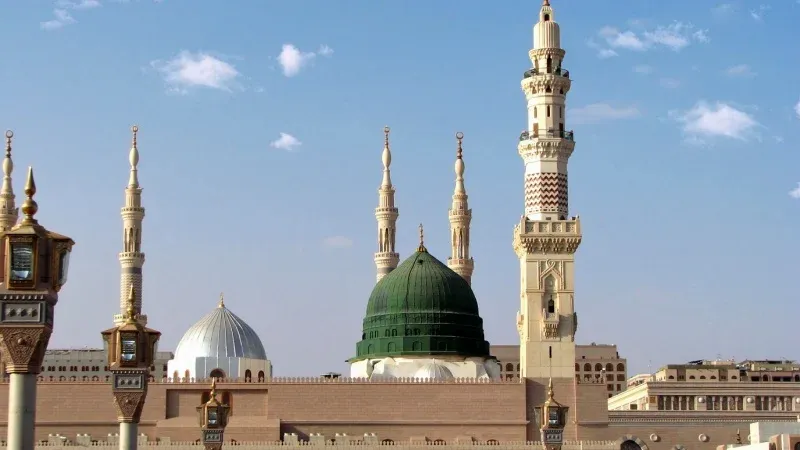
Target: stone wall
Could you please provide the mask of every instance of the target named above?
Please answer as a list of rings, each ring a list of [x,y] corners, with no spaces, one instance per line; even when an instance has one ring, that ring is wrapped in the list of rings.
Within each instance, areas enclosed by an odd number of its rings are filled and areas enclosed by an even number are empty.
[[[407,444],[384,444],[379,442],[370,444],[317,444],[307,443],[287,444],[271,442],[242,442],[235,445],[227,444],[223,446],[223,450],[283,450],[300,447],[309,448],[326,448],[340,450],[368,450],[372,448],[380,448],[398,450],[423,450],[430,447],[437,447],[450,449],[493,450],[522,450],[543,449],[541,442],[526,442],[497,444],[475,443],[467,443],[439,444],[435,443]],[[137,450],[200,450],[204,448],[201,444],[192,442],[177,442],[173,443],[154,443],[140,444]],[[601,441],[585,441],[578,443],[565,443],[561,450],[619,450],[619,444],[615,442]],[[35,450],[79,450],[82,446],[54,443],[45,445],[36,445]],[[118,444],[100,443],[89,444],[83,447],[101,450],[119,450]]]

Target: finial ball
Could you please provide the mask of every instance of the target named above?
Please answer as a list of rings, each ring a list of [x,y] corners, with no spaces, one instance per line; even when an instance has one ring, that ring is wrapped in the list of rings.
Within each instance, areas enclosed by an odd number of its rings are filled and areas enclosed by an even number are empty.
[[[139,129],[138,125],[134,125],[131,127],[131,131],[134,133],[136,133],[140,130]]]
[[[5,137],[9,139],[13,138],[14,134],[12,130],[7,130],[5,133]]]
[[[389,126],[385,126],[383,130],[384,130],[384,133],[388,134],[390,132],[390,128]]]
[[[464,136],[463,132],[460,132],[460,131],[456,133],[456,137],[458,140],[462,140]]]

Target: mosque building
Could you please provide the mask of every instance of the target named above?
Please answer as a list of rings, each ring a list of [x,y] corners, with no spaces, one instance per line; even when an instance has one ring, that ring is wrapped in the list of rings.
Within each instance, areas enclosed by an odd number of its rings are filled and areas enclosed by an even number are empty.
[[[527,103],[527,128],[519,137],[517,149],[524,162],[524,213],[514,228],[513,248],[520,262],[520,307],[516,323],[520,339],[514,355],[487,342],[477,299],[471,287],[475,264],[470,251],[471,212],[466,188],[463,134],[456,134],[455,187],[449,212],[451,253],[444,261],[427,251],[422,225],[417,249],[401,262],[395,239],[399,214],[390,170],[392,158],[388,128],[384,130],[383,173],[375,215],[378,227],[378,249],[374,256],[377,274],[354,351],[341,348],[343,358],[350,357],[350,377],[277,378],[259,336],[220,299],[219,304],[186,331],[173,353],[161,352],[151,368],[147,397],[138,427],[141,445],[190,449],[200,436],[195,408],[208,398],[208,378],[217,379],[216,390],[231,410],[225,440],[255,449],[306,443],[370,445],[449,444],[501,445],[521,450],[542,437],[535,410],[546,402],[557,402],[570,408],[563,436],[570,449],[592,450],[709,449],[732,441],[737,432],[756,420],[795,421],[800,405],[800,391],[761,382],[780,399],[781,409],[709,410],[700,383],[688,382],[672,387],[668,401],[641,393],[659,386],[638,389],[636,398],[613,404],[654,406],[609,411],[609,397],[624,390],[626,368],[615,347],[578,346],[575,341],[578,324],[574,285],[575,254],[582,240],[581,220],[568,214],[568,162],[575,148],[574,133],[566,128],[566,98],[572,82],[563,64],[566,52],[560,44],[561,31],[549,0],[543,0],[533,32],[533,48],[529,53],[532,67],[524,73],[520,84]],[[106,368],[98,351],[49,352],[38,378],[36,439],[60,445],[67,441],[110,448],[116,445],[118,425]],[[138,178],[139,150],[134,127],[129,179],[122,211],[124,238],[121,254],[120,312],[111,319],[117,324],[131,318],[125,311],[134,311],[143,326],[148,320],[143,311],[144,224],[145,210]],[[0,199],[0,231],[10,228],[18,219],[11,184],[11,146],[8,141]],[[0,433],[6,432],[9,396],[6,384],[0,391]],[[736,389],[729,380],[715,384],[722,397]],[[664,410],[656,405],[667,404],[687,407]],[[686,374],[679,367],[663,375]],[[758,405],[778,403],[760,400]]]

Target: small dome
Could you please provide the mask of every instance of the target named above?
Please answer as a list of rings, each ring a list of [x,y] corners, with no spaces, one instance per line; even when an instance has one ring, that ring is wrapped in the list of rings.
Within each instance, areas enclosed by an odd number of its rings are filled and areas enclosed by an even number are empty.
[[[240,318],[225,307],[221,301],[220,305],[189,328],[179,342],[175,351],[175,359],[178,360],[205,357],[230,358],[245,358],[261,360],[267,360],[266,353],[260,339],[254,330]]]
[[[454,379],[454,376],[450,370],[445,366],[434,361],[427,363],[416,371],[413,378],[420,379],[443,381]]]
[[[363,324],[362,339],[357,345],[357,355],[351,361],[372,358],[404,356],[453,355],[468,357],[489,357],[489,344],[485,339],[482,319],[479,314],[477,299],[467,281],[429,253],[424,247],[420,249],[377,283],[370,295]]]

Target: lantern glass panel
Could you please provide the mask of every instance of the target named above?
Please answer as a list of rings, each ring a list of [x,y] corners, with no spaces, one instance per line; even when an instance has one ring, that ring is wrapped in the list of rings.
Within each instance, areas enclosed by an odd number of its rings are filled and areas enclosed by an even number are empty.
[[[123,336],[121,342],[121,360],[124,362],[135,362],[137,354],[137,341],[136,336]]]
[[[11,243],[11,253],[10,276],[12,281],[29,281],[33,279],[34,259],[34,247],[33,243]]]

